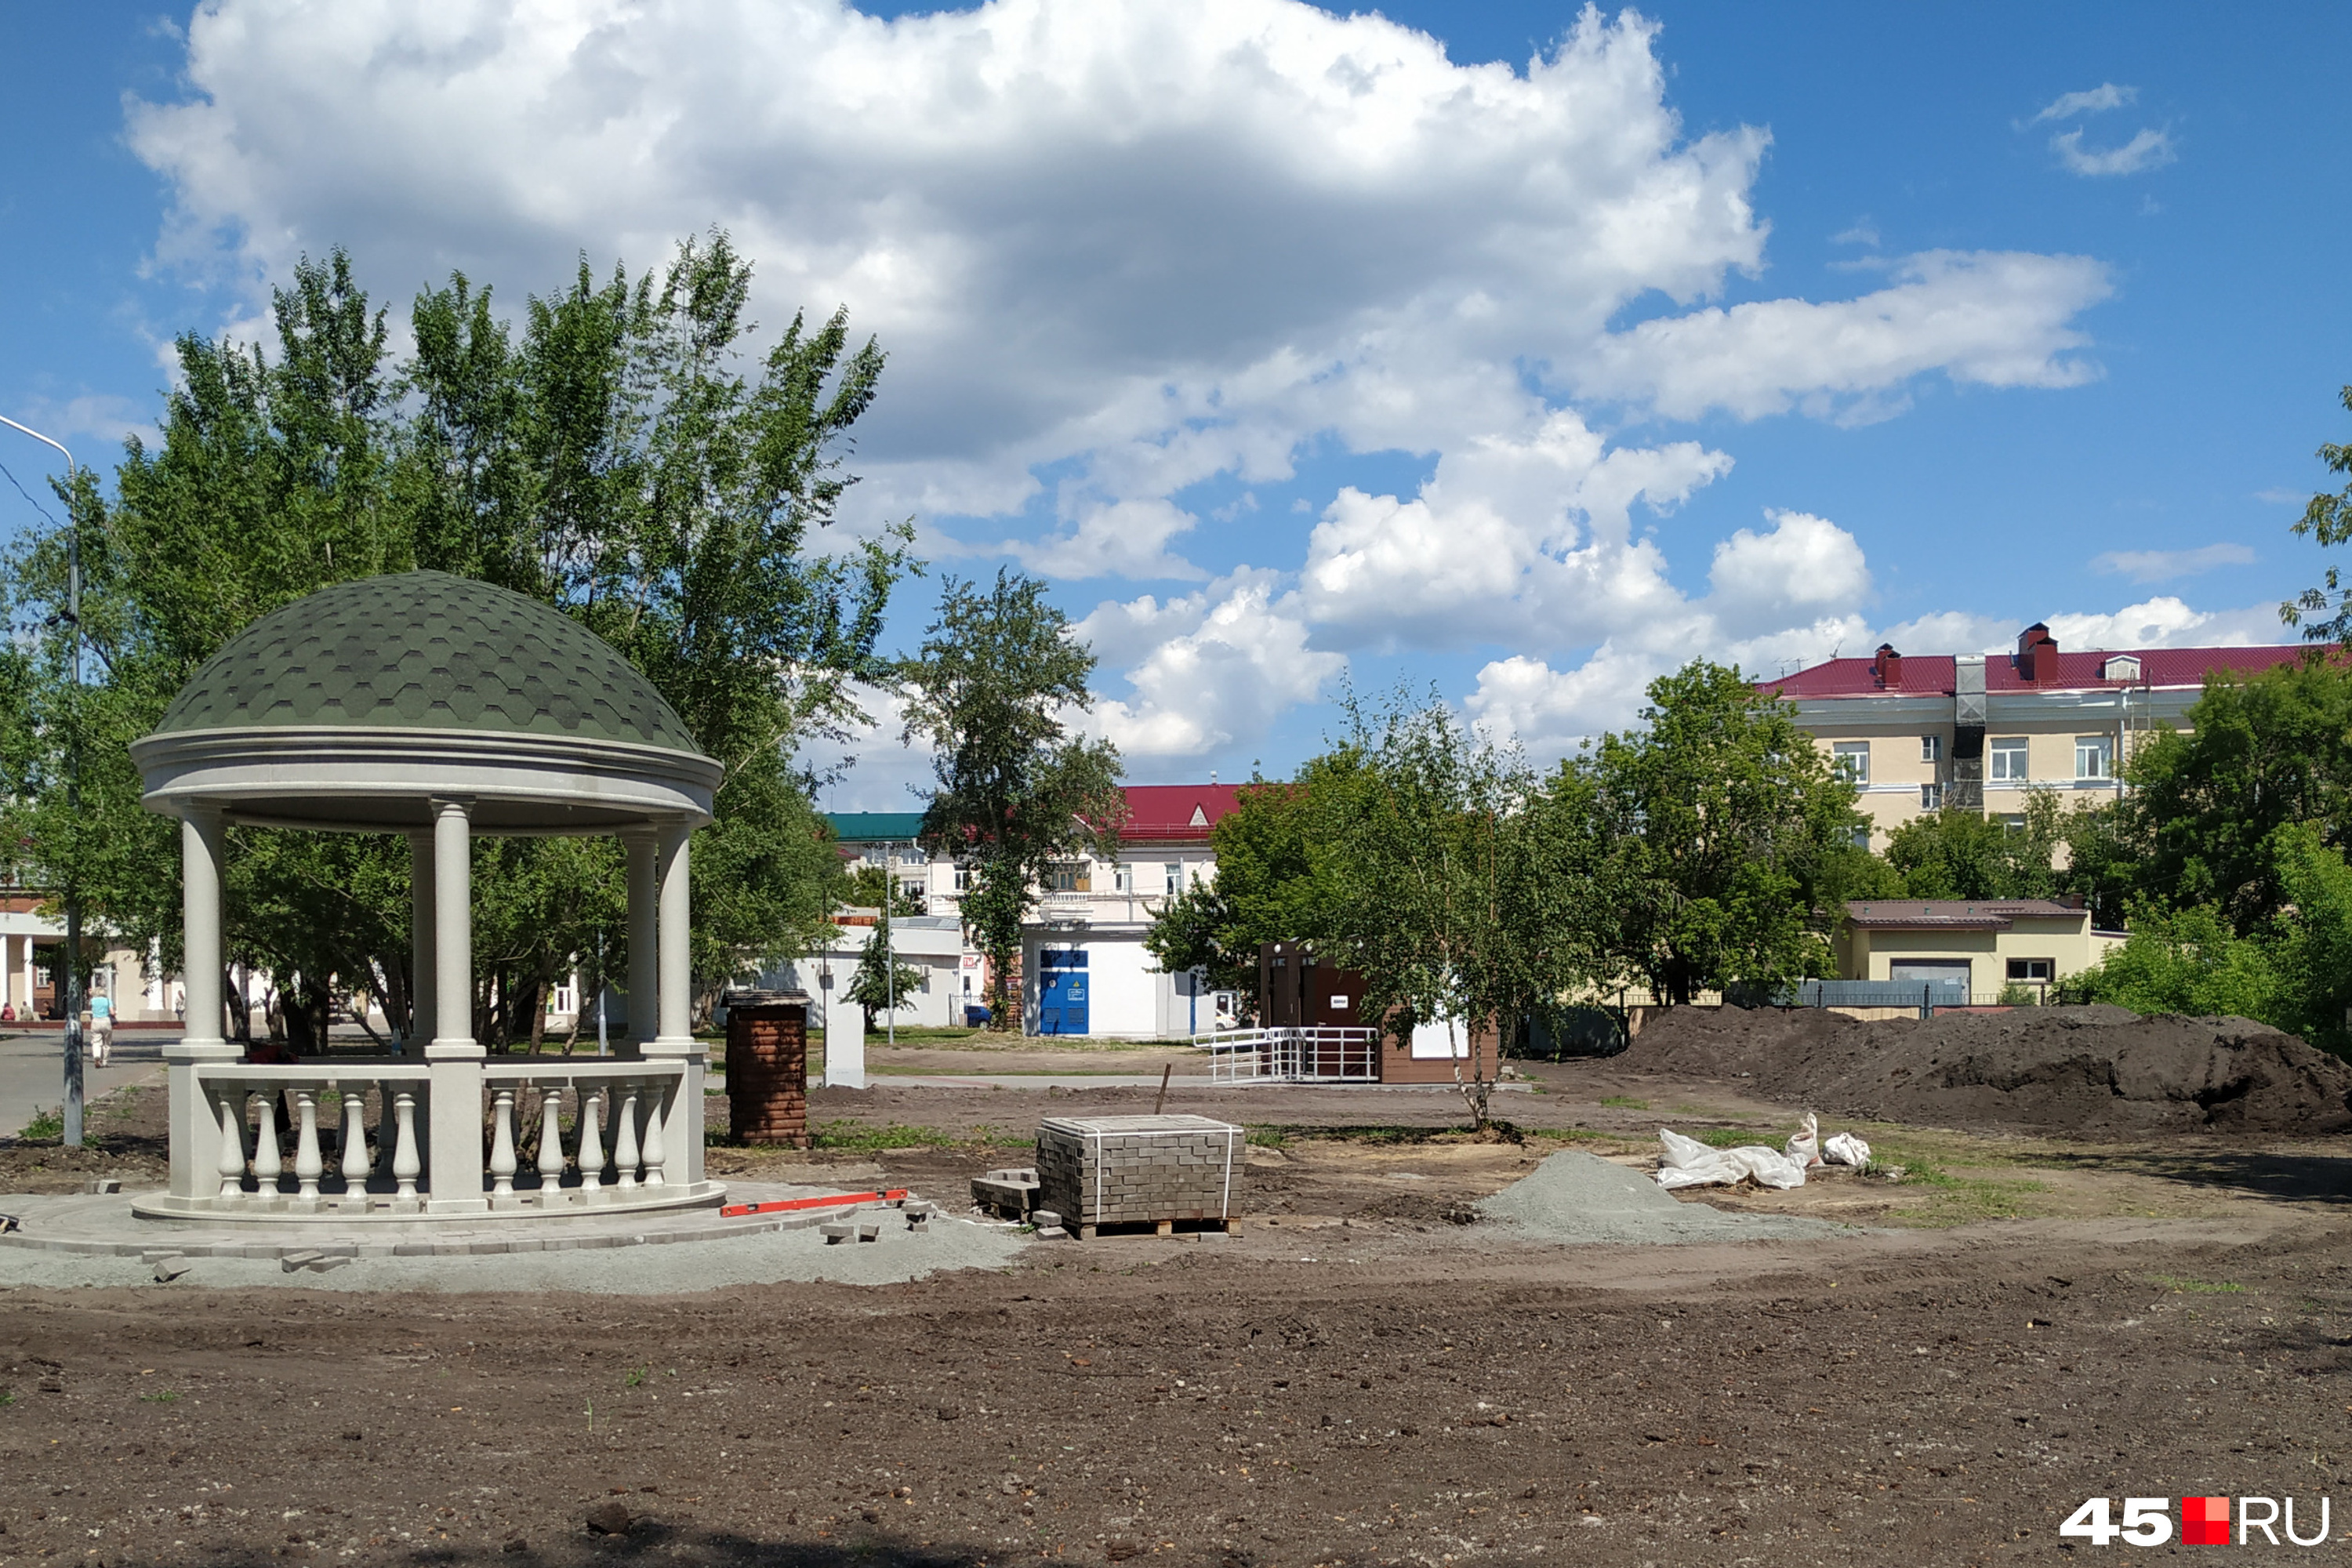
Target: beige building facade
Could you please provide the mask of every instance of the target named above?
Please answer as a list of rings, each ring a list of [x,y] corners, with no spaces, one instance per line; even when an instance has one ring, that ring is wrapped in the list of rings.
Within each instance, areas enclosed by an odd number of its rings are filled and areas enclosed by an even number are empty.
[[[1798,721],[1835,765],[1855,780],[1873,848],[1885,849],[1888,834],[1910,819],[1951,805],[2021,821],[2030,789],[2048,789],[2068,805],[2115,799],[2118,764],[2158,730],[2182,728],[2210,672],[2251,675],[2305,656],[2299,646],[2063,652],[2044,625],[2022,632],[2015,654],[1907,657],[1885,645],[1872,658],[1831,660],[1759,685],[1795,705]]]
[[[1846,979],[1891,985],[1908,984],[1958,985],[1976,1002],[1991,1002],[2011,985],[2039,992],[2094,964],[2124,937],[2093,929],[2088,911],[2078,904],[2046,900],[1889,900],[1853,901],[1836,943],[1840,974]]]

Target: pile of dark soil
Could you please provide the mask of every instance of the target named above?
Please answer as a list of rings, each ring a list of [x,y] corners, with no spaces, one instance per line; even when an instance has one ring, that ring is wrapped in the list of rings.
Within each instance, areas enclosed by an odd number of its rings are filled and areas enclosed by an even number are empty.
[[[2113,1005],[1942,1014],[1932,1020],[1895,1019],[1866,1023],[1816,1010],[1749,1009],[1682,1007],[1654,1016],[1617,1065],[1637,1071],[1737,1079],[1760,1096],[1849,1116],[1958,1128],[2024,1128],[2123,1137],[2168,1130],[2210,1130],[2275,1135],[2321,1135],[2352,1130],[2352,1066],[2264,1025],[2239,1017],[2143,1016]]]

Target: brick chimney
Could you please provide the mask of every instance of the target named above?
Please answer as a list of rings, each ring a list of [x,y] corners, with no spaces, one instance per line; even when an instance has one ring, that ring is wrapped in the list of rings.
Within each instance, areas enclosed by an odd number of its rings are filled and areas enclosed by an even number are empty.
[[[2039,686],[2053,686],[2059,681],[2058,645],[2044,623],[2037,623],[2021,632],[2018,644],[2017,668],[2021,680]]]
[[[1873,666],[1878,685],[1884,689],[1900,689],[1902,685],[1902,658],[1891,644],[1882,643],[1876,650]]]

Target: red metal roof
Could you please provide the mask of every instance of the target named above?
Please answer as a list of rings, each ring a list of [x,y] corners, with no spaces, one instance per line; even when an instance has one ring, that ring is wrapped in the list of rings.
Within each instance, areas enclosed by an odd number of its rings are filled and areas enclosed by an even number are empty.
[[[1241,785],[1208,784],[1124,786],[1129,816],[1120,833],[1123,841],[1206,843],[1216,822],[1238,808]]]
[[[2252,647],[2116,649],[2058,653],[2059,679],[2047,685],[2030,681],[2020,676],[2015,655],[1989,654],[1985,660],[1988,693],[2007,693],[2042,690],[2125,689],[2127,686],[2201,687],[2208,671],[2223,670],[2248,676],[2301,658],[2307,650],[2305,645],[2268,645]],[[1950,656],[1903,656],[1899,687],[1880,687],[1872,658],[1835,658],[1776,679],[1758,681],[1759,689],[1794,700],[1878,697],[1882,695],[1953,695],[1955,660]],[[2105,661],[2123,656],[2141,660],[2141,682],[2103,680],[2099,671]]]
[[[2075,917],[2088,920],[2086,909],[2043,900],[1874,900],[1850,901],[1847,906],[1850,921],[1858,928],[1882,930],[2008,930],[2018,918],[2041,919]]]

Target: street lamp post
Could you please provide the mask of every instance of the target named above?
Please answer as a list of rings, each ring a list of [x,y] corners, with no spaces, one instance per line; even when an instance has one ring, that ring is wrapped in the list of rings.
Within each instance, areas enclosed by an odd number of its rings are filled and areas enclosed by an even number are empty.
[[[82,1145],[84,1135],[84,1086],[80,974],[81,910],[75,866],[68,865],[66,880],[65,990],[63,1144],[69,1148]],[[67,778],[68,814],[79,832],[79,689],[81,684],[81,634],[79,614],[79,524],[68,505],[68,600],[66,617],[70,628],[70,671],[75,698],[68,735]],[[68,449],[53,438],[2,416],[0,424],[58,450],[68,462],[69,492],[78,479],[78,468]]]

